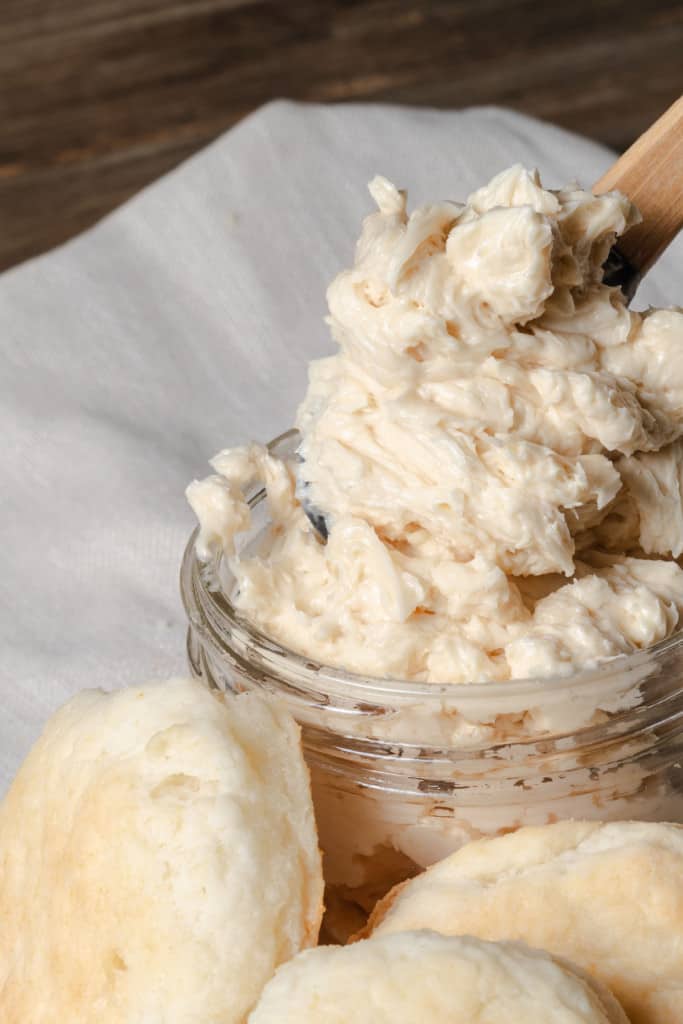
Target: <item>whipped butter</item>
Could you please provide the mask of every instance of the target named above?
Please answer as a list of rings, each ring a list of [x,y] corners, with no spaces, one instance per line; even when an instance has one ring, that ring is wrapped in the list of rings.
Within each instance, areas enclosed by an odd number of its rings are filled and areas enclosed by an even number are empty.
[[[598,197],[574,187],[552,192],[542,187],[537,173],[514,166],[471,195],[465,204],[439,201],[407,213],[405,194],[379,176],[369,186],[378,210],[365,220],[353,267],[340,273],[328,288],[329,324],[339,352],[311,364],[308,390],[297,416],[300,462],[283,462],[255,444],[222,452],[211,461],[216,474],[190,485],[187,494],[201,524],[196,548],[201,559],[221,550],[236,580],[231,596],[240,613],[283,645],[325,664],[369,676],[455,683],[561,676],[652,645],[677,630],[683,610],[683,571],[675,561],[683,552],[683,312],[673,309],[633,312],[619,290],[602,285],[602,265],[615,238],[639,219],[627,197],[615,192]],[[260,480],[266,487],[271,523],[259,543],[238,554],[234,539],[251,524],[245,491]],[[325,542],[304,511],[322,517],[328,534]]]

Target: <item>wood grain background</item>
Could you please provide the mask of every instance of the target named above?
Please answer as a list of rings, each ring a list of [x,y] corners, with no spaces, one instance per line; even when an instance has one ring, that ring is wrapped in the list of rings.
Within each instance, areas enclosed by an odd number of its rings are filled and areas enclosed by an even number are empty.
[[[2,0],[0,7],[0,267],[7,267],[76,233],[226,129],[258,105],[275,96],[324,101],[374,100],[449,107],[483,103],[503,104],[556,122],[623,150],[683,89],[683,4],[678,0],[469,0],[406,2],[399,0],[282,0]]]

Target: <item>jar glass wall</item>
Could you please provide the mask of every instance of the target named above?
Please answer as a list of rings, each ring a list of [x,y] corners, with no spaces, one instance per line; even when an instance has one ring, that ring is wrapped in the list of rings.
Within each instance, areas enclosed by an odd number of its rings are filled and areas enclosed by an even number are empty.
[[[448,685],[365,678],[317,664],[263,635],[237,613],[231,599],[235,580],[220,555],[205,564],[196,558],[193,535],[185,552],[180,585],[189,621],[188,654],[192,673],[220,690],[240,692],[253,689],[279,694],[301,725],[305,754],[310,768],[328,892],[329,933],[341,939],[360,925],[376,900],[395,884],[474,838],[505,833],[520,826],[573,818],[666,820],[683,823],[683,633],[679,633],[648,650],[610,660],[595,669],[566,678]],[[253,546],[268,524],[263,490],[251,493],[252,528],[237,539],[239,551]],[[270,446],[278,457],[294,459],[297,434],[289,432]]]

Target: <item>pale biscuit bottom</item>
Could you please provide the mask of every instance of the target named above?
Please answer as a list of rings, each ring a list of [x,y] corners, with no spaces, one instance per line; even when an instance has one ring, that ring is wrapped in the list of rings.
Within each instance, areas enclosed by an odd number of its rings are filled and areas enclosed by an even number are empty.
[[[433,932],[424,931],[376,937],[347,947],[322,947],[302,953],[281,967],[266,987],[248,1024],[413,1024],[417,1021],[433,1024],[500,1024],[518,1020],[528,1024],[628,1024],[627,1018],[612,995],[605,988],[566,962],[559,962],[547,954],[516,943],[491,943],[468,937],[443,936]]]

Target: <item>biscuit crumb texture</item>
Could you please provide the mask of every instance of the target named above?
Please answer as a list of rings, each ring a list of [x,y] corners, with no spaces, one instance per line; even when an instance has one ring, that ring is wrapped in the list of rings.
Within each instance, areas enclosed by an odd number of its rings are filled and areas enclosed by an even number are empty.
[[[222,698],[194,680],[176,679],[111,693],[87,691],[74,698],[53,717],[23,765],[0,810],[0,1020],[5,1024],[232,1024],[243,1021],[275,967],[317,940],[322,901],[322,878],[307,770],[302,758],[298,728],[289,715],[268,700],[252,694]]]
[[[446,936],[427,931],[380,936],[345,947],[322,947],[304,952],[279,969],[267,986],[248,1024],[423,1024],[510,1024],[517,1021],[527,1024],[629,1024],[612,994],[568,964],[556,962],[548,954],[513,943],[492,943],[469,937]]]
[[[633,822],[598,823],[569,821],[539,828],[524,828],[503,837],[471,843],[388,895],[375,910],[367,931],[377,936],[427,927],[446,934],[468,934],[491,940],[519,940],[573,961],[608,986],[620,1001],[632,1024],[683,1024],[683,826],[663,823]]]

